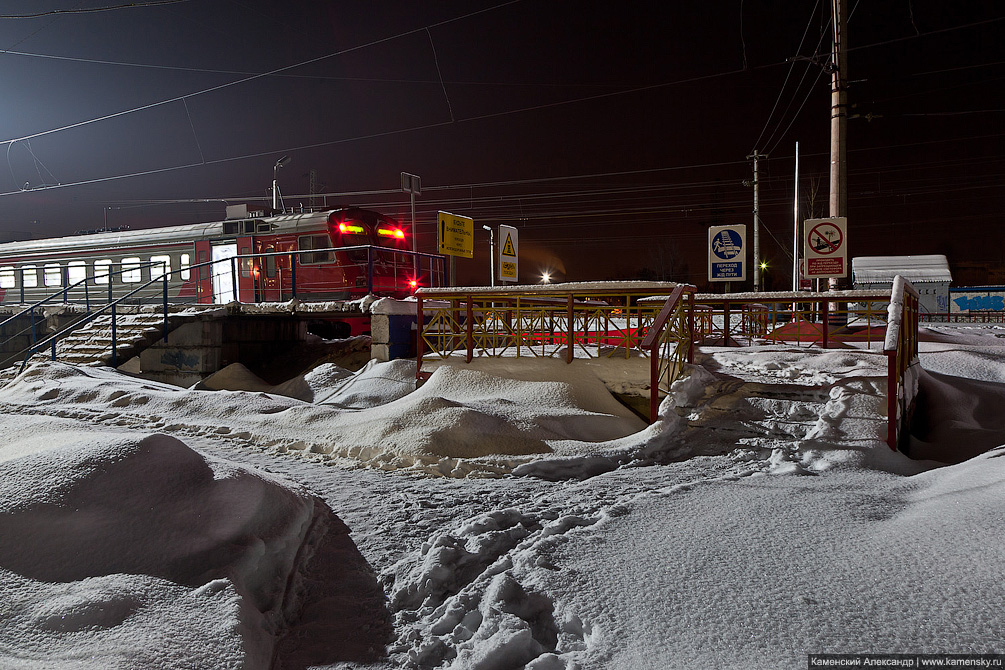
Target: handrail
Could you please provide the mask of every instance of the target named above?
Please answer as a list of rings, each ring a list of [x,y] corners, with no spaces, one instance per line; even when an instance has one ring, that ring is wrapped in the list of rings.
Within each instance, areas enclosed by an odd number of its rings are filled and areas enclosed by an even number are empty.
[[[168,335],[168,317],[167,284],[169,273],[164,273],[158,277],[151,279],[127,294],[93,312],[89,312],[69,326],[30,346],[25,351],[25,357],[20,367],[21,372],[25,369],[28,361],[34,354],[38,353],[48,346],[52,346],[52,360],[55,360],[56,350],[56,343],[71,331],[94,320],[100,315],[109,310],[112,312],[112,366],[117,367],[116,314],[116,307],[123,302],[138,292],[157,282],[161,282],[163,286],[163,337],[166,342]]]
[[[687,350],[686,359],[687,363],[693,363],[694,344],[693,339],[693,322],[694,314],[693,305],[694,287],[681,285],[677,287],[670,295],[650,327],[639,348],[650,351],[650,423],[655,423],[658,418],[659,402],[659,391],[663,368],[661,364],[660,347],[664,343],[664,335],[673,316],[679,312],[683,296],[687,293],[692,301],[691,307],[688,311],[688,320],[686,328]],[[674,379],[668,379],[667,386],[671,385]]]

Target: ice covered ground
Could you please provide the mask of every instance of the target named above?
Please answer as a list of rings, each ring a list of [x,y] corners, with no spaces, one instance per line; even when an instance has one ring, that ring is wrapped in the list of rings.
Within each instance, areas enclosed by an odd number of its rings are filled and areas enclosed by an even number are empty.
[[[933,460],[912,460],[885,447],[885,358],[865,351],[706,349],[663,407],[663,420],[646,427],[579,366],[555,366],[550,381],[505,379],[474,369],[443,368],[416,391],[410,362],[375,365],[355,374],[327,365],[276,390],[233,368],[216,380],[219,391],[177,389],[100,369],[38,362],[17,378],[8,372],[0,396],[0,668],[576,668],[803,667],[810,652],[1002,652],[1005,590],[998,553],[1005,540],[1005,459],[1005,337],[993,329],[929,328],[922,349],[924,376],[913,451]]]

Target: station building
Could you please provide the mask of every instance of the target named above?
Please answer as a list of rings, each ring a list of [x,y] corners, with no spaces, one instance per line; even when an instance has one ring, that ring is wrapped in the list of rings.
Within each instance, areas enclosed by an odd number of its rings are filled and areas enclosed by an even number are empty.
[[[856,257],[852,259],[852,271],[853,287],[857,289],[880,290],[891,290],[895,276],[900,275],[910,282],[917,290],[920,296],[920,308],[922,313],[943,314],[950,312],[949,289],[952,278],[947,258],[943,255],[911,255],[909,256],[882,256]]]

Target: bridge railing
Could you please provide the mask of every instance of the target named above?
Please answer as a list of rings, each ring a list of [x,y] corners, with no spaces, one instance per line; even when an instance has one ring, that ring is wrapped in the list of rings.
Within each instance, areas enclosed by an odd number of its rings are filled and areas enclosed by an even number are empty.
[[[881,346],[884,340],[890,294],[873,291],[849,290],[824,292],[766,292],[746,294],[697,294],[694,299],[695,340],[700,346],[758,346],[772,343],[829,348],[850,343]]]
[[[691,353],[689,309],[685,296],[693,295],[694,287],[667,283],[626,282],[601,286],[593,283],[534,286],[421,289],[417,292],[417,378],[426,378],[430,373],[423,370],[423,362],[459,357],[470,363],[475,357],[556,358],[570,362],[577,358],[613,358],[650,357],[654,371],[651,377],[651,389],[666,389],[679,374]],[[657,293],[670,294],[670,300],[651,298]]]
[[[896,275],[888,309],[888,326],[885,336],[884,349],[888,362],[887,420],[888,424],[887,444],[894,450],[900,448],[905,427],[909,425],[918,393],[920,368],[918,340],[918,324],[920,319],[919,294],[911,284],[900,276]]]

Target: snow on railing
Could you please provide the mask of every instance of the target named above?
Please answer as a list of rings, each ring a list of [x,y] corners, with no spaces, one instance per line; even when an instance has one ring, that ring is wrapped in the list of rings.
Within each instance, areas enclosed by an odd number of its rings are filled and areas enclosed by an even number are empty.
[[[918,393],[920,368],[918,348],[919,294],[907,280],[898,275],[894,280],[888,312],[888,322],[883,350],[888,360],[888,432],[887,443],[891,449],[897,450],[903,429],[909,422]]]

